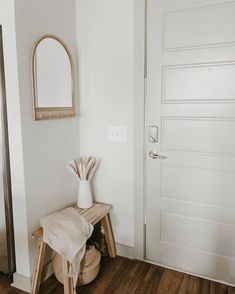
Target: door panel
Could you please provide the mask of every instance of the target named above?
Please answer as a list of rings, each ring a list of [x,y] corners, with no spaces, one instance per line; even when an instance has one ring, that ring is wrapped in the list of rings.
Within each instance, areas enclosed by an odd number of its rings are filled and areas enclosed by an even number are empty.
[[[235,3],[226,3],[222,4],[196,7],[189,9],[182,9],[175,11],[167,12],[163,13],[164,26],[163,31],[163,43],[164,49],[183,49],[195,47],[230,45],[235,42],[235,21],[234,17],[235,7]]]
[[[235,25],[234,21],[235,9],[235,2],[189,0],[148,0],[147,34],[147,84],[146,107],[146,127],[153,125],[159,126],[158,143],[146,143],[146,258],[151,261],[185,271],[235,284],[235,123]],[[167,160],[152,159],[148,155],[151,150],[167,157]]]
[[[162,149],[168,151],[172,150],[176,151],[189,152],[194,152],[207,153],[211,155],[215,154],[231,155],[235,155],[235,142],[234,138],[231,134],[235,134],[235,120],[229,119],[220,118],[190,117],[185,117],[182,116],[178,117],[162,117]]]
[[[235,209],[235,199],[234,195],[235,187],[235,172],[231,172],[219,170],[213,170],[200,168],[179,166],[162,164],[161,167],[161,197],[164,198],[180,201],[188,201],[200,204],[205,204],[217,206],[224,206],[229,208],[233,206]]]
[[[235,242],[234,227],[232,224],[223,222],[208,221],[207,219],[195,218],[186,216],[178,215],[167,212],[161,212],[161,241],[183,246],[186,246],[192,249],[200,250],[205,252],[234,257],[235,253]],[[192,230],[194,232],[200,232],[200,234],[192,234]]]
[[[199,65],[195,64],[184,66],[179,66],[163,67],[163,103],[178,103],[176,102],[184,103],[199,102],[197,103],[206,102],[235,102],[235,86],[234,82],[235,68],[235,63],[231,62],[229,63],[225,63],[203,64]]]

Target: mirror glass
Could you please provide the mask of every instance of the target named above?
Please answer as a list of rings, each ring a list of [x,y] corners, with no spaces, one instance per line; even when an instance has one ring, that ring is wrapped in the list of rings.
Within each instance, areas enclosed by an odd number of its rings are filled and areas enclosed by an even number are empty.
[[[34,115],[35,119],[44,119],[65,117],[74,115],[74,96],[73,73],[73,68],[71,55],[65,44],[61,40],[54,36],[45,36],[36,43],[33,56],[33,79],[34,101]]]

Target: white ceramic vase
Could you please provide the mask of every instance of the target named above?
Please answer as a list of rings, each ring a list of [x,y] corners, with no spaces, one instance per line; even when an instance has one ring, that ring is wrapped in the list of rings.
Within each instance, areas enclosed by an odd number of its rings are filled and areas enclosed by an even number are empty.
[[[80,208],[88,208],[92,206],[93,204],[92,194],[91,192],[90,181],[84,180],[86,181],[83,180],[79,181],[79,186],[77,202],[77,206]]]

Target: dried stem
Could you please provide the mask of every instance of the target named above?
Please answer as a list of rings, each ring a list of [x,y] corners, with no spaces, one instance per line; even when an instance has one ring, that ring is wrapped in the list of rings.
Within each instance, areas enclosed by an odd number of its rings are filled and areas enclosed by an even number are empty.
[[[84,181],[88,180],[90,181],[92,179],[97,168],[99,163],[99,160],[94,157],[90,156],[89,157],[85,156],[83,156],[78,160],[74,160],[69,163],[68,168],[78,179]]]

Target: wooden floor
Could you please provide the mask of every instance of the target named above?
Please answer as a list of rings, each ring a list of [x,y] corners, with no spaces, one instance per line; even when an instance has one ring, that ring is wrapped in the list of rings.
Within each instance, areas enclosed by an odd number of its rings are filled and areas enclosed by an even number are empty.
[[[76,290],[78,294],[131,294],[164,294],[166,293],[171,294],[175,293],[184,294],[235,294],[235,288],[224,285],[178,272],[166,269],[142,262],[134,260],[130,260],[120,257],[114,259],[106,258],[102,259],[101,269],[99,274],[95,281],[86,286],[80,287]],[[55,277],[51,277],[41,286],[40,294],[63,294],[63,287],[60,283],[56,281]],[[11,282],[5,277],[0,275],[0,294],[25,294],[25,292],[11,288],[9,284]]]

